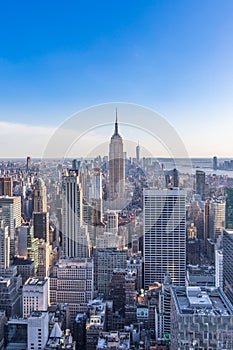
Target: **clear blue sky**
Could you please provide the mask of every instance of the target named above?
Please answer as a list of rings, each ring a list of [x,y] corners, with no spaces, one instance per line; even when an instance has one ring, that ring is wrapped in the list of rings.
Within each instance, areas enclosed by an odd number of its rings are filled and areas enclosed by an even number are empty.
[[[23,1],[10,0],[0,2],[0,123],[0,137],[7,123],[24,124],[32,127],[41,126],[56,127],[72,114],[83,108],[100,103],[115,101],[132,102],[153,108],[165,116],[169,123],[173,125],[186,143],[190,154],[194,156],[209,156],[215,154],[222,156],[233,155],[233,148],[227,140],[231,136],[233,123],[233,0],[113,0]],[[0,148],[5,146],[0,143]]]

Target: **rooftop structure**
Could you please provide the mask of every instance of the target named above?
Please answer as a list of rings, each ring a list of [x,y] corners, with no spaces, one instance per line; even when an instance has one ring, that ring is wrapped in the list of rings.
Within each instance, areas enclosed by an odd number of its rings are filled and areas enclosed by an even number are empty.
[[[111,350],[115,350],[126,349],[124,350],[130,349],[130,333],[128,332],[119,332],[112,331],[108,332],[101,332],[98,339],[98,343],[96,349],[98,350],[102,350],[106,349]]]
[[[203,287],[172,287],[171,290],[171,345],[170,350],[181,349],[188,350],[192,348],[205,349],[233,349],[233,307],[223,291],[219,288]]]

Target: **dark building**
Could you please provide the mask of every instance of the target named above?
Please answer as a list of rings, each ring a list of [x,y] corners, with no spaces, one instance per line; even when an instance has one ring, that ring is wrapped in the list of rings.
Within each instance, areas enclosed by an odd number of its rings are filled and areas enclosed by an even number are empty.
[[[228,229],[233,229],[233,188],[226,188],[226,203],[225,220],[225,228]]]
[[[218,168],[218,161],[216,156],[214,156],[213,159],[213,170],[217,170]]]
[[[45,242],[49,242],[49,213],[47,212],[34,212],[33,215],[34,236],[36,238],[45,240]]]
[[[5,311],[7,317],[20,316],[21,316],[21,299],[22,297],[18,290],[19,286],[18,286],[16,281],[13,277],[11,278],[7,278],[9,277],[4,278],[0,277],[0,291],[1,309]]]
[[[196,265],[198,265],[200,262],[200,240],[198,239],[189,239],[187,242],[187,264]]]
[[[202,200],[206,199],[205,198],[205,172],[200,170],[196,170],[196,193],[200,195]]]
[[[177,169],[175,168],[174,167],[172,174],[172,186],[175,187],[179,187],[179,174]]]
[[[74,339],[76,342],[76,350],[81,350],[85,349],[86,343],[86,327],[87,317],[86,313],[78,313],[74,322],[74,329],[73,336],[74,334]]]
[[[13,188],[12,177],[4,177],[0,178],[0,196],[8,196],[12,197],[13,196],[13,192],[12,190]]]
[[[35,266],[34,261],[30,260],[32,259],[27,259],[18,257],[14,257],[13,262],[13,266],[16,266],[18,274],[21,275],[23,284],[29,277],[33,277],[35,274]]]
[[[233,303],[233,253],[232,255],[233,249],[233,230],[224,230],[223,233],[223,280],[224,290],[228,298],[230,299],[231,303]]]

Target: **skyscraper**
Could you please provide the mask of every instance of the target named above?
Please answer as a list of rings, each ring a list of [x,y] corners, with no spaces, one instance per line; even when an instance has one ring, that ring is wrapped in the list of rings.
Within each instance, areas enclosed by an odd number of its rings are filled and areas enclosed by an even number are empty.
[[[8,227],[5,227],[2,220],[2,222],[1,222],[0,220],[0,276],[4,274],[6,269],[9,267],[10,261],[10,238],[8,232]]]
[[[34,233],[34,237],[39,239],[43,239],[47,242],[49,242],[49,213],[47,212],[33,212],[33,221]]]
[[[186,229],[185,225],[186,221],[186,211],[185,206],[186,198],[185,191],[176,189],[166,190],[157,190],[151,189],[149,190],[144,190],[144,283],[144,287],[147,288],[155,282],[163,282],[165,274],[169,273],[171,274],[172,282],[176,285],[185,285],[186,256]]]
[[[47,210],[47,201],[46,186],[43,180],[44,179],[38,178],[36,181],[34,191],[34,212],[46,212]]]
[[[6,227],[7,225],[8,227],[10,239],[10,253],[11,257],[14,256],[15,252],[15,229],[21,225],[21,197],[17,196],[18,197],[13,197],[4,196],[0,197],[0,207],[2,210],[2,218]]]
[[[62,198],[63,217],[62,224],[62,238],[63,252],[65,256],[70,257],[74,257],[85,258],[84,252],[88,250],[83,249],[83,243],[88,247],[87,237],[86,240],[86,244],[84,241],[83,232],[81,229],[83,222],[82,218],[83,218],[82,202],[83,198],[81,185],[79,182],[79,178],[76,172],[71,172],[63,177]]]
[[[119,207],[111,209],[122,209],[121,202],[124,196],[125,180],[124,158],[123,149],[123,141],[121,137],[118,132],[118,127],[117,114],[116,119],[114,133],[111,138],[109,149],[109,196],[110,200],[115,200],[115,206]]]
[[[200,195],[201,196],[201,200],[204,200],[205,198],[205,172],[200,170],[196,170],[196,193]]]
[[[230,299],[231,303],[233,303],[233,272],[232,274],[233,268],[233,258],[232,254],[233,248],[233,230],[231,229],[225,229],[227,230],[223,230],[223,280],[224,290],[228,298]]]
[[[1,178],[0,179],[0,196],[12,196],[13,194],[12,188],[13,189],[12,177],[3,177]]]
[[[226,188],[226,200],[225,217],[225,228],[228,229],[233,229],[233,188]]]
[[[136,147],[136,159],[138,165],[140,161],[140,146],[138,141],[138,145]]]

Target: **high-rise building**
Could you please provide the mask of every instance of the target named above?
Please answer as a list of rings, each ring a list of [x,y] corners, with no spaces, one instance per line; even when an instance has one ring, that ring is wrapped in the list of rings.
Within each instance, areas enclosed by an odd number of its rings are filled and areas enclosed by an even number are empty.
[[[215,250],[215,284],[216,288],[220,287],[223,288],[223,254],[222,250]]]
[[[228,229],[233,229],[233,188],[226,188],[226,210],[225,215],[226,213],[225,220],[225,228]]]
[[[34,237],[39,239],[43,239],[47,242],[49,242],[49,213],[47,212],[35,212],[34,210],[33,215],[33,221],[34,233]]]
[[[10,239],[8,231],[8,227],[5,227],[3,223],[3,222],[0,221],[0,276],[2,276],[5,272],[5,270],[9,267],[10,263]]]
[[[106,215],[107,217],[107,226],[106,228],[107,232],[115,233],[115,235],[118,231],[118,216],[117,212],[113,211],[108,211]]]
[[[41,278],[45,278],[48,277],[49,273],[50,252],[50,248],[49,243],[41,239],[40,241],[39,239],[38,250],[38,264],[37,277]]]
[[[62,238],[63,252],[66,257],[72,257],[85,258],[89,256],[86,254],[88,250],[88,237],[86,237],[86,243],[82,234],[81,236],[81,229],[83,222],[83,213],[82,202],[83,200],[82,189],[76,172],[70,172],[66,177],[65,175],[63,179],[62,198],[63,213],[62,224],[63,224],[62,231]],[[85,245],[87,249],[84,249],[83,245]]]
[[[123,147],[123,141],[121,137],[118,132],[118,126],[117,115],[116,118],[114,134],[112,135],[109,147],[109,198],[114,201],[115,209],[122,209],[122,201],[124,197],[125,183],[125,171]]]
[[[213,159],[213,170],[217,170],[218,168],[218,161],[216,156],[214,156]]]
[[[184,350],[197,349],[233,349],[233,308],[227,297],[220,288],[206,287],[192,287],[171,287],[171,316],[170,349],[175,350],[180,349]]]
[[[213,202],[213,206],[214,222],[214,227],[213,238],[215,242],[217,238],[222,235],[222,231],[225,227],[225,201],[222,199],[218,199]]]
[[[15,241],[16,237],[15,233],[15,229],[21,225],[21,197],[17,196],[13,197],[3,196],[1,197],[0,198],[0,208],[2,209],[2,213],[1,215],[5,226],[8,226],[9,233],[10,239],[10,255],[12,258],[15,254]]]
[[[204,200],[205,198],[205,172],[200,170],[196,170],[196,193],[200,195],[201,196],[201,200]]]
[[[47,210],[47,198],[46,187],[45,183],[42,178],[38,178],[35,183],[35,186],[33,194],[34,202],[34,212],[46,212]]]
[[[12,177],[4,177],[0,178],[0,196],[8,196],[12,197],[13,195],[13,188]]]
[[[109,294],[109,284],[111,280],[114,269],[118,268],[125,269],[127,265],[127,250],[119,250],[115,248],[107,248],[105,249],[96,249],[94,253],[94,277],[95,289],[105,297],[107,298]]]
[[[232,274],[233,268],[233,254],[232,256],[233,248],[233,229],[226,229],[224,230],[223,231],[223,280],[224,290],[228,298],[230,299],[231,303],[233,303],[233,272]]]
[[[138,145],[136,147],[136,159],[138,165],[140,161],[140,146],[138,141]]]
[[[20,284],[19,286],[19,281],[20,280],[15,277],[11,276],[11,277],[0,278],[0,305],[1,310],[5,310],[6,314],[7,317],[20,316],[21,314],[21,308],[22,298],[21,294],[19,290],[21,286]]]
[[[67,303],[69,304],[71,323],[73,323],[78,312],[87,312],[87,304],[89,300],[93,299],[94,288],[93,283],[93,261],[90,259],[60,259],[58,263],[51,269],[50,278],[50,302],[55,304],[60,303],[62,304]]]
[[[47,311],[49,304],[49,294],[48,279],[29,278],[25,283],[23,286],[23,290],[22,294],[23,298],[23,317],[28,317],[31,313],[33,311]]]
[[[186,257],[186,198],[185,191],[176,189],[166,190],[157,190],[151,189],[149,190],[144,190],[144,276],[144,287],[147,288],[155,282],[158,282],[162,283],[166,274],[170,272],[173,284],[178,285],[185,285]]]

